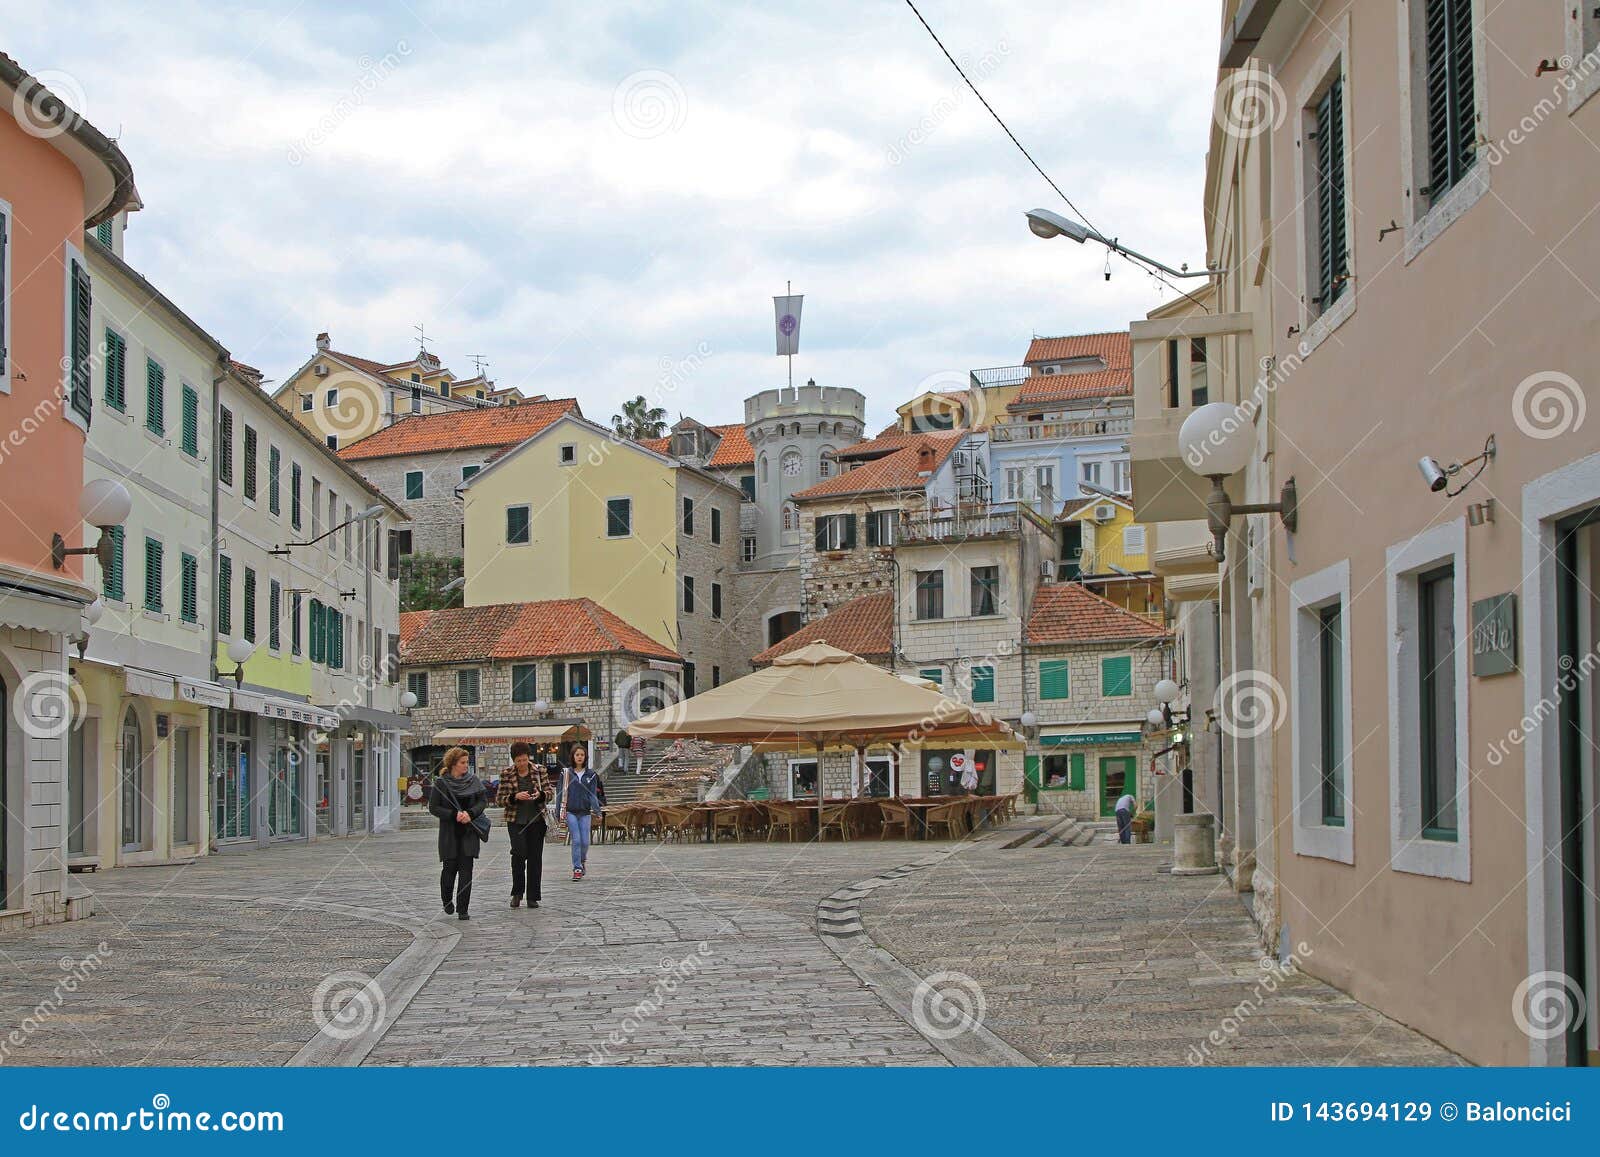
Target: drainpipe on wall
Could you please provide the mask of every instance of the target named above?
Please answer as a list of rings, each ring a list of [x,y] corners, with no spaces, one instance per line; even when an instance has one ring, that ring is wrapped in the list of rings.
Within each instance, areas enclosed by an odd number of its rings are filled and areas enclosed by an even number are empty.
[[[212,383],[210,457],[209,483],[210,497],[209,523],[210,535],[210,602],[206,637],[209,644],[207,667],[213,683],[220,683],[216,660],[218,637],[216,600],[219,559],[218,539],[219,533],[219,477],[218,440],[220,424],[220,392],[227,375],[227,355],[221,355],[217,360],[218,372]],[[202,764],[207,769],[206,782],[209,787],[215,785],[215,769],[211,764],[216,748],[216,730],[221,724],[220,709],[210,709],[207,717],[217,722],[208,735],[208,752],[202,753]],[[215,811],[211,804],[209,790],[202,793],[207,815],[214,817]],[[214,824],[210,828],[209,851],[215,854],[217,834]]]

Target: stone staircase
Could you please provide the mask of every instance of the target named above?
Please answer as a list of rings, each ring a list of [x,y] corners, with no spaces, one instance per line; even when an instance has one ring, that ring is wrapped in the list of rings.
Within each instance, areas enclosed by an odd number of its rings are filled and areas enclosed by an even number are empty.
[[[1069,816],[1019,817],[1013,823],[1024,829],[1019,836],[1005,844],[1005,849],[1060,847],[1084,847],[1095,843],[1116,842],[1116,822],[1086,821]]]

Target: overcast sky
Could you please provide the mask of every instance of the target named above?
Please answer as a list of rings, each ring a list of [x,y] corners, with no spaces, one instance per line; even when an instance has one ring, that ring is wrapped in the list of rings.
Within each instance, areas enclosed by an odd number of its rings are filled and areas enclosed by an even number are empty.
[[[411,356],[420,322],[434,350],[459,373],[481,352],[499,384],[580,400],[587,415],[605,421],[623,399],[643,393],[708,422],[740,420],[743,396],[784,382],[784,361],[774,356],[772,300],[789,278],[806,295],[796,377],[863,390],[874,427],[925,384],[962,380],[968,368],[1018,363],[1031,336],[1117,328],[1174,296],[1120,260],[1103,280],[1104,249],[1030,237],[1021,213],[1034,205],[1065,209],[969,93],[902,0],[796,3],[507,3],[474,1],[77,3],[69,20],[53,5],[7,6],[3,48],[123,144],[147,208],[131,218],[126,258],[242,359],[280,380],[309,356],[317,331],[330,330],[336,348],[390,362]],[[1202,261],[1201,195],[1219,19],[1218,0],[920,1],[924,15],[1034,156],[1102,231],[1171,264]]]

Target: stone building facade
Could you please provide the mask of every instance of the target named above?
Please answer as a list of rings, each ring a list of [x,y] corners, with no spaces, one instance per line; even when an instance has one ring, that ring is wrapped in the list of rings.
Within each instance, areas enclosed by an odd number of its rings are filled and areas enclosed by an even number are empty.
[[[738,631],[735,603],[739,550],[737,529],[742,498],[741,491],[709,473],[690,469],[675,470],[678,532],[676,553],[679,595],[676,638],[683,661],[684,693],[692,694],[748,673],[751,650],[747,637]]]
[[[798,555],[802,541],[797,513],[789,506],[794,495],[837,473],[837,452],[860,441],[864,432],[865,398],[859,391],[843,387],[821,387],[813,380],[802,386],[764,391],[745,399],[745,426],[755,461],[756,566],[769,567],[790,564]]]

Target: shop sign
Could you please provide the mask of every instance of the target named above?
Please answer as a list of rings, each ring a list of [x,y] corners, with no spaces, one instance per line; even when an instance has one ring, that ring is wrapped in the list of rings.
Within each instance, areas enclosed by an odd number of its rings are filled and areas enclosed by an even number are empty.
[[[1517,671],[1517,594],[1505,593],[1473,602],[1471,609],[1472,674],[1481,677],[1509,674]]]
[[[1126,732],[1078,733],[1058,735],[1045,735],[1040,738],[1041,745],[1054,746],[1075,746],[1129,744],[1142,742],[1142,733],[1136,730]]]

